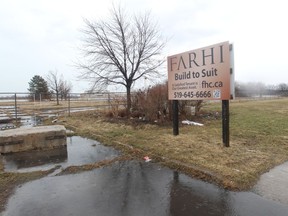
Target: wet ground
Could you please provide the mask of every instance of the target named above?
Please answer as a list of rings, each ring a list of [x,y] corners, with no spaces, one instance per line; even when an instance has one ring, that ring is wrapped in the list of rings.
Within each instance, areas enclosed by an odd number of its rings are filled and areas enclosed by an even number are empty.
[[[281,204],[262,197],[252,192],[230,192],[211,184],[196,180],[155,164],[136,161],[128,161],[124,162],[117,162],[110,166],[97,169],[77,174],[73,174],[61,176],[53,176],[47,177],[27,183],[17,189],[15,194],[9,200],[6,211],[1,214],[3,216],[35,216],[56,215],[67,216],[75,215],[128,216],[132,215],[143,216],[164,216],[217,215],[222,216],[227,215],[263,216],[268,215],[287,216],[288,212],[288,205]]]
[[[231,192],[205,182],[193,179],[187,176],[153,163],[146,163],[142,161],[134,161],[116,162],[112,165],[76,174],[57,176],[61,169],[74,165],[83,165],[114,158],[120,155],[118,151],[102,145],[98,142],[90,139],[75,136],[67,138],[67,147],[63,148],[40,152],[40,151],[10,154],[11,155],[0,156],[4,163],[6,172],[28,172],[36,170],[46,170],[59,165],[59,169],[51,175],[38,180],[32,181],[18,187],[9,200],[6,209],[0,216],[43,216],[47,215],[64,216],[88,216],[93,215],[110,216],[128,216],[133,215],[142,216],[189,216],[222,215],[233,216],[239,215],[248,216],[284,216],[288,216],[288,163],[282,165],[263,175],[251,192]],[[22,127],[29,127],[41,124],[41,117],[33,117],[20,114]],[[2,114],[1,118],[5,120],[6,116]]]
[[[70,108],[70,111],[66,108],[54,110],[38,110],[37,113],[32,110],[34,113],[33,115],[25,113],[19,108],[17,110],[17,115],[15,113],[15,106],[0,106],[0,130],[4,130],[14,128],[16,127],[16,116],[17,120],[18,126],[23,127],[30,127],[42,125],[44,119],[54,117],[52,118],[56,118],[60,115],[66,114],[69,112],[71,113],[76,112],[86,111],[93,110],[97,109],[97,107],[82,107]]]
[[[272,169],[268,172],[264,174],[260,177],[260,179],[253,189],[254,192],[266,198],[280,202],[284,204],[288,205],[288,162],[285,163]],[[288,211],[287,214],[288,216]]]
[[[16,117],[17,119],[17,126],[26,127],[31,127],[39,125],[43,124],[42,123],[43,118],[50,117],[51,114],[43,112],[41,115],[35,115],[37,114],[32,115],[28,115],[24,113],[18,108],[17,113],[17,115],[16,115],[14,106],[0,106],[0,130],[4,130],[14,128],[16,127]]]
[[[101,145],[100,143],[94,140],[89,139],[78,136],[74,136],[72,137],[67,137],[67,147],[49,150],[42,151],[38,151],[22,152],[4,155],[0,156],[3,162],[5,171],[10,172],[29,172],[39,170],[47,170],[59,165],[63,168],[74,165],[81,165],[93,163],[104,160],[108,159],[112,159],[118,156],[120,153],[112,148]]]

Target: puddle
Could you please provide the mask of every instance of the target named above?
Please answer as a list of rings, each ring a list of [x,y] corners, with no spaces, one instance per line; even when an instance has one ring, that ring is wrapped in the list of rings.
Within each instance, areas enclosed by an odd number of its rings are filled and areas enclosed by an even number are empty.
[[[0,106],[1,109],[4,110],[10,110],[14,111],[15,107],[16,106]],[[2,99],[1,102],[3,102]]]
[[[43,119],[48,118],[57,117],[61,114],[69,113],[68,108],[63,108],[55,110],[47,109],[40,111],[38,111],[32,115],[30,114],[28,115],[24,113],[22,113],[20,108],[18,108],[17,113],[18,124],[20,121],[20,127],[32,127],[36,126],[43,125]],[[17,126],[14,124],[15,116],[15,107],[13,106],[0,106],[0,130],[5,130],[14,128]],[[77,108],[70,108],[70,113],[76,112],[87,111],[96,110],[100,107],[79,107]]]
[[[65,108],[61,109],[54,110],[48,109],[43,109],[41,112],[43,115],[54,114],[54,116],[59,114],[60,113],[68,113],[69,111],[69,109],[68,108]],[[99,108],[97,107],[93,107],[87,106],[89,107],[70,107],[70,111],[72,114],[72,112],[89,111],[97,110]]]
[[[78,108],[71,108],[70,111],[71,113],[74,112],[91,111],[99,109],[99,107],[80,107]]]
[[[15,153],[4,155],[2,157],[5,171],[10,172],[20,171],[18,172],[24,171],[45,170],[54,167],[54,164],[57,164],[62,163],[67,161],[67,149],[66,147],[64,148],[60,148],[44,151],[37,151],[23,152]]]
[[[63,168],[74,165],[81,165],[88,164],[107,159],[112,159],[116,157],[121,153],[112,148],[101,145],[100,143],[94,140],[89,139],[78,136],[73,136],[71,137],[67,137],[67,147],[56,149],[42,151],[38,151],[22,152],[4,155],[1,156],[4,164],[5,171],[10,172],[29,172],[39,170],[47,170],[54,167],[56,165],[61,165]]]
[[[39,116],[22,116],[20,120],[21,126],[19,127],[30,127],[42,125],[43,119],[43,117]]]
[[[28,116],[22,115],[24,116],[17,116],[17,120],[19,124],[20,121],[20,127],[31,127],[43,125],[43,117],[37,116]],[[5,121],[4,121],[0,119],[0,130],[4,130],[16,128],[15,122],[15,118],[9,118]]]
[[[97,169],[91,171],[68,175],[47,177],[27,183],[18,188],[13,196],[9,199],[6,211],[1,214],[5,216],[11,215],[16,216],[44,216],[49,215],[74,216],[83,215],[120,216],[188,216],[201,216],[206,215],[225,216],[269,216],[273,215],[282,216],[287,216],[288,206],[283,205],[263,198],[256,194],[251,192],[229,192],[214,185],[197,180],[192,179],[187,176],[162,167],[156,164],[134,161],[128,161],[124,162],[117,162],[110,166]]]
[[[0,130],[4,130],[16,128],[16,126],[12,123],[0,123]]]

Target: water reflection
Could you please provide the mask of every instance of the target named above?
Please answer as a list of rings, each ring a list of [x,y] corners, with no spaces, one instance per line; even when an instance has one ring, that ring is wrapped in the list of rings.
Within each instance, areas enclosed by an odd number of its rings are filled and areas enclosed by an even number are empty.
[[[135,215],[140,216],[182,216],[191,215],[195,216],[212,215],[220,216],[227,215],[263,216],[267,215],[287,216],[288,206],[282,205],[265,199],[251,192],[229,192],[211,184],[189,178],[188,176],[176,173],[171,170],[152,163],[147,163],[136,161],[128,161],[124,162],[118,162],[110,166],[83,173],[70,175],[46,177],[26,184],[16,190],[15,195],[10,198],[6,211],[2,216],[9,215],[18,216],[59,215],[63,216],[72,215],[129,216]]]
[[[17,127],[32,127],[36,126],[43,125],[43,120],[47,118],[57,117],[60,115],[64,115],[64,114],[69,112],[68,110],[64,108],[58,109],[46,109],[39,111],[41,110],[29,110],[34,113],[33,115],[21,112],[24,111],[18,107],[17,112],[17,124],[16,121],[15,106],[0,106],[0,130],[4,130],[11,129]],[[81,107],[77,108],[70,108],[70,113],[75,112],[94,110],[98,109],[96,108],[98,107]]]
[[[66,167],[74,165],[81,165],[88,164],[107,159],[112,159],[119,155],[119,152],[112,148],[101,145],[100,143],[94,140],[89,139],[78,136],[71,137],[67,137],[67,147],[56,149],[41,151],[36,151],[22,152],[4,155],[0,156],[1,157],[6,171],[29,172],[37,170],[46,170],[51,168],[56,165],[60,165],[65,168]]]
[[[50,150],[38,151],[21,152],[8,154],[2,157],[5,165],[5,169],[10,171],[39,166],[44,166],[47,164],[54,163],[56,164],[67,161],[67,150],[66,146],[64,147],[58,148]]]
[[[20,124],[21,126],[19,127],[29,127],[38,126],[43,124],[43,117],[39,116],[22,116],[20,120]]]
[[[182,177],[180,181],[178,172],[174,172],[174,180],[172,181],[171,190],[170,197],[171,195],[170,206],[170,211],[171,215],[190,216],[192,212],[195,215],[211,215],[208,213],[213,213],[213,215],[233,215],[230,208],[228,207],[227,200],[229,200],[229,193],[223,189],[221,189],[210,184],[198,181],[193,181],[183,182]]]
[[[287,215],[288,207],[279,203],[266,199],[251,192],[234,192],[228,191],[211,184],[190,178],[184,175],[179,175],[174,173],[174,178],[171,186],[170,215],[176,216],[205,215],[228,216],[269,216],[273,215],[282,216]]]

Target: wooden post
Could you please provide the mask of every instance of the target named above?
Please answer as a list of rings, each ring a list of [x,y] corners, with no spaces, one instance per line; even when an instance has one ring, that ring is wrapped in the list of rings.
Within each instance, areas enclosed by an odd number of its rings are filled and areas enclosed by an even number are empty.
[[[178,100],[173,100],[172,102],[173,118],[173,135],[179,135],[179,120],[178,111],[179,113],[178,104]]]
[[[222,100],[222,133],[223,143],[224,147],[228,147],[230,146],[229,133],[229,100]]]

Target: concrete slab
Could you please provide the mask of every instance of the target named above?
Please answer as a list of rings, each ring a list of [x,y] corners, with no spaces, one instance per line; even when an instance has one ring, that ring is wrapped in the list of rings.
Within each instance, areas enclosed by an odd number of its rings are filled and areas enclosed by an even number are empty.
[[[25,151],[35,149],[50,149],[66,145],[66,130],[64,126],[60,125],[53,125],[51,126],[41,126],[29,128],[20,128],[8,130],[0,131],[0,153],[8,153]]]
[[[288,175],[288,162],[286,162],[272,169],[268,172],[262,175],[260,179],[253,189],[254,192],[266,198],[274,200],[282,203],[288,205],[288,181],[287,183]]]

